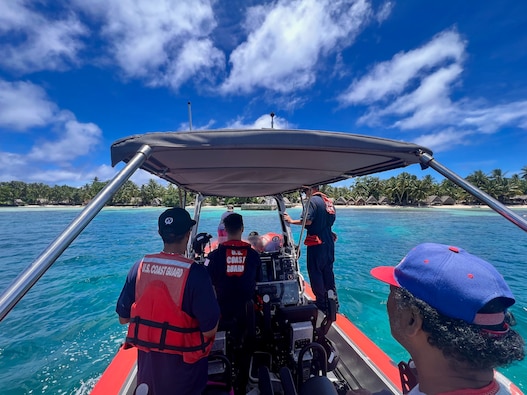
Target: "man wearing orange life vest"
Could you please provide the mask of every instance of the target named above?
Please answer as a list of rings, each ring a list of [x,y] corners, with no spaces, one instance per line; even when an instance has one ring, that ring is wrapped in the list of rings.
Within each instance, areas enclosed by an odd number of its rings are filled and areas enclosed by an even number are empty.
[[[283,219],[290,224],[298,225],[302,225],[304,216],[306,216],[305,227],[307,231],[307,236],[305,242],[307,249],[307,268],[311,286],[316,298],[316,304],[320,310],[327,311],[326,294],[331,289],[336,297],[336,288],[333,270],[334,256],[335,235],[332,231],[332,226],[336,217],[336,213],[333,204],[326,195],[320,192],[318,186],[304,187],[303,191],[308,199],[311,196],[309,205],[300,219],[294,220],[286,212]]]
[[[159,233],[163,240],[164,248],[160,253],[146,255],[131,268],[116,306],[120,324],[130,323],[126,340],[127,345],[138,347],[138,363],[137,384],[148,390],[147,394],[201,394],[206,385],[208,373],[208,363],[207,358],[213,343],[219,319],[219,308],[206,268],[185,257],[186,248],[194,222],[187,211],[181,208],[171,208],[162,213],[158,221]]]

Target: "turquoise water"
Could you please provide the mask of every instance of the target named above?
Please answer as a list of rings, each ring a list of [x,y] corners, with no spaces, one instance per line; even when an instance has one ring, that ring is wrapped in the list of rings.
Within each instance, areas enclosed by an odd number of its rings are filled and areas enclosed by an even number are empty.
[[[163,209],[117,209],[105,208],[94,220],[63,255],[0,324],[0,394],[87,394],[110,361],[124,338],[125,328],[118,324],[114,306],[129,268],[143,253],[161,250],[162,244],[156,230],[158,216]],[[494,263],[507,280],[518,301],[512,310],[518,323],[516,329],[527,339],[527,234],[488,209],[451,210],[438,208],[428,209],[364,209],[340,208],[334,228],[339,237],[337,242],[335,272],[342,312],[396,360],[407,360],[407,353],[391,338],[385,309],[388,287],[370,277],[369,270],[376,265],[394,265],[416,244],[427,241],[457,245]],[[79,213],[80,209],[31,208],[27,209],[0,209],[0,290],[5,289],[18,273],[29,265]],[[277,231],[276,212],[258,211],[243,211],[246,235],[254,229],[260,232]],[[501,370],[527,393],[527,360]],[[205,208],[199,229],[214,234],[222,210]],[[305,275],[304,250],[301,257],[301,269]],[[301,209],[290,210],[295,219]],[[526,216],[527,211],[517,211]]]

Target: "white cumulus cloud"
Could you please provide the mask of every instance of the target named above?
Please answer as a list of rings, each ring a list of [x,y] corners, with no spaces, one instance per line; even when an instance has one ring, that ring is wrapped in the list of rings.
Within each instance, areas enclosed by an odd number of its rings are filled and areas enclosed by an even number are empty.
[[[70,12],[65,12],[48,17],[44,12],[34,10],[35,5],[25,0],[10,0],[0,2],[0,33],[12,39],[0,42],[0,65],[18,73],[24,73],[42,70],[60,70],[78,62],[78,52],[84,47],[81,38],[88,34],[86,27],[81,23],[76,15]]]
[[[73,170],[75,161],[88,155],[101,144],[102,136],[102,131],[96,124],[79,122],[75,115],[67,110],[61,109],[47,97],[46,92],[40,87],[32,83],[19,81],[11,82],[0,80],[0,127],[6,128],[1,137],[8,139],[10,134],[22,131],[32,139],[32,143],[27,152],[14,153],[5,151],[0,153],[0,180],[23,180],[27,181],[36,180],[43,182],[56,182],[83,179],[79,170]],[[40,128],[47,128],[47,133],[41,133]]]
[[[57,111],[57,106],[47,98],[46,92],[40,87],[29,82],[20,81],[14,82],[5,81],[0,79],[0,126],[14,130],[23,131],[29,128],[41,126],[48,124],[53,118]]]
[[[135,0],[93,0],[89,2],[76,0],[76,4],[103,24],[100,31],[107,45],[109,53],[127,77],[143,79],[147,84],[171,86],[176,89],[190,77],[209,79],[212,70],[223,70],[225,62],[225,55],[213,45],[210,37],[217,23],[214,17],[212,6],[213,1],[203,0],[151,0],[147,1]]]
[[[62,111],[55,121],[60,123],[60,133],[57,134],[59,138],[53,139],[46,138],[46,140],[34,145],[29,154],[29,159],[39,161],[60,163],[69,161],[81,156],[89,154],[99,143],[102,137],[102,133],[99,127],[92,123],[84,123],[78,122],[73,114],[68,111]]]
[[[252,7],[248,10],[245,24],[248,34],[247,39],[232,52],[229,59],[231,66],[230,74],[220,89],[225,93],[249,92],[256,88],[264,88],[271,91],[288,92],[309,87],[315,82],[318,61],[325,55],[351,43],[371,16],[371,7],[368,2],[361,0],[354,1],[350,0],[297,0],[293,1],[280,1],[276,3]]]
[[[419,136],[412,141],[415,143],[432,149],[435,153],[448,150],[455,146],[463,145],[467,144],[466,137],[473,135],[474,131],[460,130],[462,131],[452,128],[448,128],[436,132]]]
[[[482,106],[479,108],[468,108],[462,112],[459,122],[468,127],[475,127],[479,130],[486,133],[492,133],[504,126],[517,126],[527,130],[527,100],[522,100],[503,104]]]
[[[381,23],[388,19],[394,7],[394,2],[390,1],[386,1],[381,5],[380,9],[376,12],[375,17],[378,23]]]
[[[463,59],[466,45],[457,32],[447,31],[438,35],[422,47],[406,52],[401,52],[395,55],[391,60],[376,64],[371,71],[361,78],[354,81],[348,89],[339,98],[340,102],[345,105],[368,103],[390,99],[399,94],[412,85],[418,82],[435,70],[449,64],[461,64]]]
[[[374,120],[381,116],[387,115],[408,116],[396,122],[393,125],[401,129],[414,129],[422,127],[436,126],[439,119],[450,119],[455,115],[456,111],[451,102],[449,97],[451,84],[458,79],[462,71],[461,66],[454,64],[438,70],[423,78],[419,86],[413,91],[397,98],[389,105],[385,108],[377,111],[373,110],[370,114],[365,116],[360,119],[361,122],[367,122],[370,115]]]
[[[255,129],[270,128],[272,127],[278,129],[287,129],[294,128],[294,125],[290,124],[285,118],[275,115],[272,119],[270,114],[263,114],[254,121],[252,122],[247,122],[241,117],[229,123],[225,128],[232,129]]]
[[[457,101],[452,99],[453,93],[462,82],[463,72],[463,62],[466,57],[467,43],[456,30],[448,30],[438,34],[419,48],[396,54],[389,60],[378,63],[371,68],[369,72],[353,81],[346,91],[339,96],[341,107],[354,106],[366,106],[365,114],[358,119],[358,124],[395,128],[408,131],[419,130],[422,134],[413,141],[438,151],[442,151],[461,144],[469,144],[477,133],[494,133],[505,127],[517,127],[527,129],[527,101],[520,101],[497,104],[478,98],[465,97]]]

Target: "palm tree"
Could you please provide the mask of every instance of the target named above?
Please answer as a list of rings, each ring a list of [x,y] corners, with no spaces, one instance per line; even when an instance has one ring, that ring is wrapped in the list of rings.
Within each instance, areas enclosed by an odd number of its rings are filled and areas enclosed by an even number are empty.
[[[489,182],[489,178],[487,176],[483,171],[479,170],[478,170],[466,177],[466,180],[470,182],[472,184],[480,189],[486,190],[485,189]]]
[[[489,177],[490,180],[488,193],[498,200],[503,203],[507,194],[508,190],[508,181],[501,169],[493,169]]]
[[[508,186],[507,197],[511,198],[517,195],[521,195],[523,193],[522,182],[523,181],[518,174],[514,174],[509,180]]]
[[[8,184],[4,182],[0,183],[0,205],[6,205],[11,203],[11,190]]]
[[[522,179],[527,180],[527,165],[525,165],[521,170],[521,175],[520,175]]]
[[[123,205],[127,205],[132,204],[134,198],[140,197],[140,192],[139,188],[135,183],[128,179],[123,186],[119,189],[112,199],[112,204]]]
[[[91,199],[95,197],[108,183],[108,181],[104,182],[101,182],[98,177],[94,177],[93,181],[92,181],[91,185],[85,185],[88,187],[89,197]]]
[[[140,189],[140,193],[143,204],[149,205],[153,203],[155,198],[162,198],[165,190],[164,187],[153,179],[150,179],[148,184],[142,185]]]
[[[404,172],[395,177],[391,177],[388,181],[386,190],[390,196],[391,200],[397,204],[402,205],[406,205],[412,203],[416,203],[418,200],[418,196],[416,195],[417,187],[417,177],[406,172]]]
[[[164,194],[163,198],[163,202],[165,206],[170,207],[175,207],[179,206],[179,199],[178,188],[175,187],[174,184],[169,183]],[[218,203],[216,202],[211,203],[215,205]]]
[[[441,196],[449,196],[453,198],[453,199],[457,201],[461,199],[463,197],[462,192],[463,190],[454,183],[447,179],[443,179],[438,188],[438,195]]]
[[[381,180],[377,177],[366,176],[357,178],[353,187],[353,195],[357,197],[361,196],[367,199],[369,196],[373,196],[377,199],[379,198],[383,190]]]
[[[425,200],[428,196],[436,194],[435,191],[437,189],[436,184],[434,178],[430,175],[426,175],[422,180],[418,181],[418,186],[420,190],[419,193],[419,201]]]

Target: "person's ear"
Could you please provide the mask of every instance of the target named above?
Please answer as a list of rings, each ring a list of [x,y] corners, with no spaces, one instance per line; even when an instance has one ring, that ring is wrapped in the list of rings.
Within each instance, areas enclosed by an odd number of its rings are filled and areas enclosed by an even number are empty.
[[[416,335],[422,328],[423,319],[422,316],[418,310],[414,308],[411,308],[407,317],[406,328],[407,335],[412,336]]]

